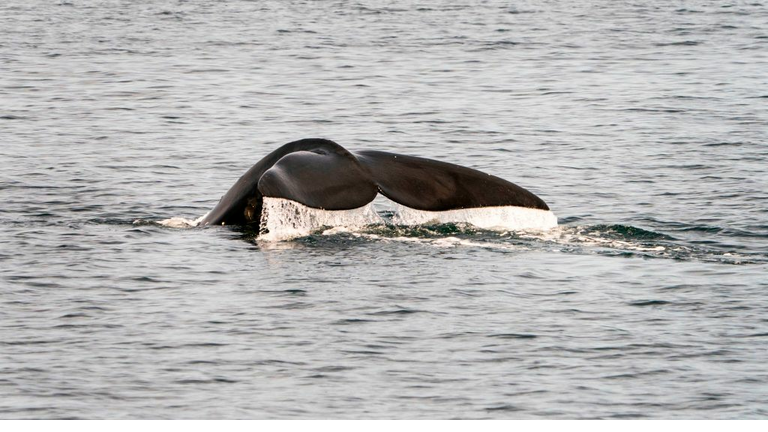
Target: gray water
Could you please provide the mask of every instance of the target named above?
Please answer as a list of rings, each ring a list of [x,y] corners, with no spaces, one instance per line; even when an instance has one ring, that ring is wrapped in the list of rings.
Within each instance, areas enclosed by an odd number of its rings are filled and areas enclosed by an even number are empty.
[[[768,5],[763,1],[527,1],[347,1],[333,2],[4,0],[0,10],[0,418],[766,418],[768,414],[768,175]],[[378,226],[361,233],[317,234],[287,242],[262,242],[250,231],[236,228],[174,229],[156,223],[170,217],[198,218],[255,162],[281,144],[305,137],[327,137],[352,150],[377,149],[434,158],[476,168],[515,182],[542,197],[560,219],[560,228],[541,234],[483,231],[461,224],[416,227]]]

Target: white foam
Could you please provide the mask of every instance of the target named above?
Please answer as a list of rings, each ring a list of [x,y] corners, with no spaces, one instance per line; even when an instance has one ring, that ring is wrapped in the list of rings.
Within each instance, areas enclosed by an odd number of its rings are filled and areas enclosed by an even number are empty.
[[[557,227],[557,217],[550,211],[511,206],[489,207],[442,211],[428,211],[418,210],[397,204],[393,222],[398,225],[421,225],[429,223],[467,223],[482,229],[520,231],[543,231]]]
[[[208,212],[202,216],[194,220],[192,220],[180,217],[174,217],[167,219],[156,222],[163,226],[174,228],[190,228],[197,227],[208,214]]]
[[[371,204],[358,208],[349,210],[326,210],[311,208],[294,201],[280,198],[265,197],[263,201],[260,230],[263,234],[259,236],[259,240],[277,241],[306,236],[323,227],[337,228],[337,232],[342,231],[337,227],[342,227],[348,231],[362,228],[369,225],[382,224],[383,220],[378,215]]]

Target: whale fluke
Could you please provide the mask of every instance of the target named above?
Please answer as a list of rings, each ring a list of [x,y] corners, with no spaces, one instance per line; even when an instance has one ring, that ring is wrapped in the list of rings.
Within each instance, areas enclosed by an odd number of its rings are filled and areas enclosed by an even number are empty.
[[[287,199],[312,208],[327,210],[348,210],[362,207],[369,203],[380,193],[397,203],[413,209],[433,212],[490,207],[518,207],[540,210],[550,210],[545,202],[528,190],[500,178],[469,168],[430,159],[369,150],[352,153],[333,141],[322,139],[305,139],[286,144],[266,156],[245,173],[201,222],[200,227],[215,224],[247,224],[260,222],[264,197]]]
[[[442,211],[483,207],[512,206],[548,210],[550,208],[540,198],[525,189],[505,180],[480,171],[457,165],[434,160],[379,151],[361,151],[354,153],[358,159],[371,173],[382,194],[393,201],[411,208],[428,211]]]

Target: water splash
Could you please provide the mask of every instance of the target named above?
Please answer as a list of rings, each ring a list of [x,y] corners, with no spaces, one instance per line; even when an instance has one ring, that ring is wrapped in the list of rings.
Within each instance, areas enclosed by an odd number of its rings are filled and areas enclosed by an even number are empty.
[[[275,198],[265,198],[261,221],[259,240],[274,241],[286,240],[309,235],[324,227],[330,227],[323,234],[328,235],[356,231],[373,225],[382,226],[386,221],[376,212],[372,203],[353,210],[331,211],[311,208],[290,200]],[[420,226],[428,224],[454,226],[458,224],[489,230],[507,231],[512,230],[526,230],[543,231],[557,226],[557,219],[553,213],[549,211],[516,207],[492,207],[443,211],[424,211],[397,205],[396,210],[391,216],[391,224],[398,226]]]
[[[465,223],[481,229],[502,231],[509,230],[522,230],[543,231],[551,229],[557,226],[557,218],[551,211],[511,206],[489,207],[443,211],[428,211],[418,210],[404,206],[398,204],[396,212],[393,217],[393,223],[397,225],[423,225],[429,223],[445,224],[450,223]]]
[[[383,221],[371,204],[355,209],[333,211],[311,208],[290,200],[265,197],[263,201],[259,240],[272,241],[290,240],[294,238],[307,236],[323,227],[333,227],[338,229],[355,230],[371,225],[382,224]]]

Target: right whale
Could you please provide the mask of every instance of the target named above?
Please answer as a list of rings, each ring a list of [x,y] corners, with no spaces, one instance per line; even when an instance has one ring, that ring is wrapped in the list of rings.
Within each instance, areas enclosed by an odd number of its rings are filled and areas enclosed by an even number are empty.
[[[495,176],[462,166],[429,159],[379,151],[366,150],[352,153],[333,141],[313,138],[291,142],[282,146],[266,156],[247,171],[229,190],[218,203],[200,222],[199,226],[218,225],[240,225],[260,223],[265,198],[280,198],[296,202],[311,208],[326,210],[349,210],[366,206],[380,193],[400,205],[420,211],[435,212],[484,208],[512,207],[531,210],[540,220],[543,215],[547,229],[556,224],[556,219],[542,199],[522,187]],[[531,228],[522,225],[520,229]]]

